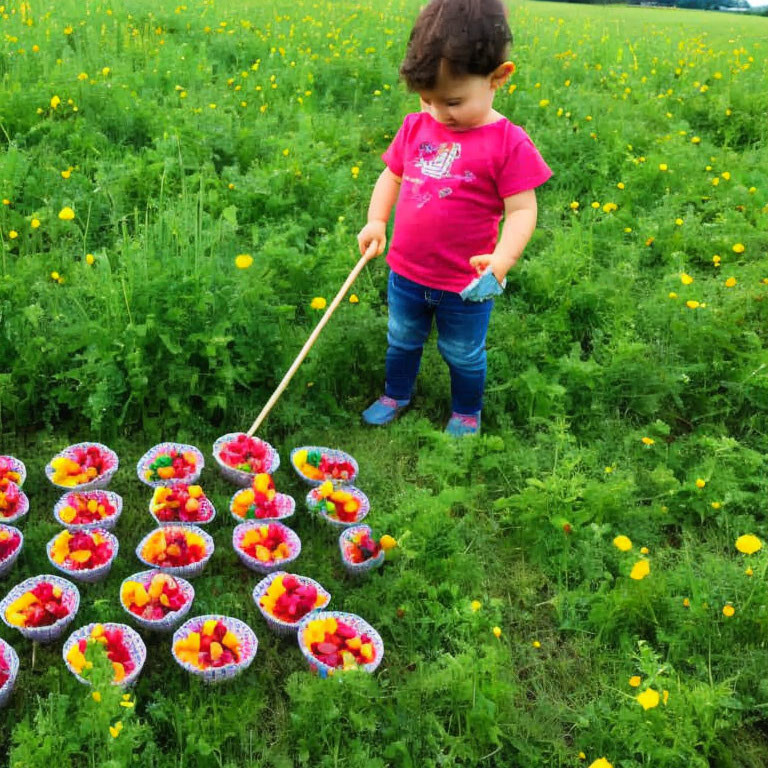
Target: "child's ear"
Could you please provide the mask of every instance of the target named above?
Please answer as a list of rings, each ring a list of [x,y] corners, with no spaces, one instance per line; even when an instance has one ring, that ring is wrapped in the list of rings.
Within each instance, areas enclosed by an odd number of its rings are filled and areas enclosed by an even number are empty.
[[[504,85],[505,81],[515,72],[515,66],[513,62],[509,61],[506,61],[498,66],[491,74],[491,86],[493,89],[497,89]]]

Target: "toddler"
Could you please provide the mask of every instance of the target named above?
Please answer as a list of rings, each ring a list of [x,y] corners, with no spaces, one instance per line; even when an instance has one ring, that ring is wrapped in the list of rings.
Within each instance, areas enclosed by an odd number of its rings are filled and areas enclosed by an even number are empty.
[[[382,158],[386,166],[376,182],[368,209],[368,221],[357,237],[361,254],[379,255],[385,250],[387,221],[396,202],[392,242],[386,259],[390,269],[388,288],[388,340],[385,393],[361,414],[368,424],[385,425],[410,403],[424,345],[435,319],[438,348],[450,370],[453,413],[445,431],[456,436],[479,432],[487,364],[485,344],[494,295],[501,294],[507,272],[515,265],[536,227],[537,207],[534,189],[551,177],[551,171],[524,130],[493,109],[494,96],[515,69],[507,58],[511,36],[502,0],[431,0],[417,18],[400,72],[410,90],[419,93],[422,111],[408,114]],[[504,222],[499,238],[499,224],[503,214]]]

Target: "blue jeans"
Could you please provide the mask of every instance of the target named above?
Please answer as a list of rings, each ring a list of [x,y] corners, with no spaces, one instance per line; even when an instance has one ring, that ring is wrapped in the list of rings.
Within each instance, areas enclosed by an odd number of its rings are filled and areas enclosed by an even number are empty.
[[[429,336],[434,316],[438,331],[437,345],[450,370],[453,411],[463,414],[474,414],[481,411],[487,365],[485,343],[493,300],[478,302],[464,301],[457,293],[429,288],[390,271],[388,286],[389,319],[388,324],[388,348],[386,358],[386,395],[397,400],[410,400],[420,363],[424,343]]]

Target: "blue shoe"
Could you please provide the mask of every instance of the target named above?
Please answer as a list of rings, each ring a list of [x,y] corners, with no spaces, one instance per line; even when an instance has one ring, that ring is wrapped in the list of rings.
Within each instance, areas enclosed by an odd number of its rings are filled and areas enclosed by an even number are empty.
[[[445,431],[452,436],[459,437],[466,435],[473,435],[480,433],[480,424],[481,420],[480,413],[474,414],[461,414],[453,412]]]
[[[400,411],[408,405],[411,400],[397,400],[383,395],[362,413],[363,420],[367,423],[373,425],[384,425],[394,420]]]

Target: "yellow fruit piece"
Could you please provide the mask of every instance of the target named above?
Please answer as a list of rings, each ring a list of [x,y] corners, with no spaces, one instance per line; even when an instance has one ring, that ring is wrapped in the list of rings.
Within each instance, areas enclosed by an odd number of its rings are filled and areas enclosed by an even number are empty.
[[[351,514],[358,511],[359,507],[359,503],[354,499],[346,502],[343,507],[344,511]]]
[[[143,584],[137,583],[135,588],[134,595],[134,600],[135,604],[139,607],[144,607],[149,601],[149,596]]]
[[[194,498],[189,498],[186,503],[185,506],[186,511],[191,513],[195,512],[199,509],[200,505],[199,501]]]
[[[333,617],[329,617],[325,619],[325,632],[328,632],[329,634],[333,634],[336,632],[338,625],[336,619]]]
[[[272,559],[270,551],[265,547],[261,545],[257,545],[255,549],[255,557],[259,560],[263,562],[267,562]]]
[[[195,546],[205,547],[205,543],[203,538],[199,535],[194,533],[187,533],[186,537],[187,545],[190,546]]]
[[[87,509],[90,513],[94,513],[97,511],[98,507],[98,503],[96,500],[92,499],[88,501],[87,505]]]
[[[393,549],[397,546],[397,542],[392,536],[388,535],[383,535],[380,540],[380,544],[382,548],[386,551]]]
[[[373,646],[369,643],[365,643],[360,646],[360,654],[366,661],[370,661],[373,657]]]
[[[188,451],[183,453],[183,459],[189,464],[196,466],[196,460],[197,462],[196,455],[192,452]]]
[[[95,624],[91,631],[91,638],[95,639],[104,635],[104,627],[100,624]]]
[[[75,518],[78,512],[72,507],[68,505],[61,510],[60,515],[61,520],[66,523],[71,523]]]
[[[133,604],[133,597],[138,583],[133,581],[128,581],[123,584],[121,590],[121,602],[128,607]]]
[[[356,650],[360,649],[362,644],[359,635],[349,639],[346,642],[347,647],[351,650]]]
[[[91,550],[77,550],[70,553],[69,556],[71,560],[80,564],[83,564],[87,562],[91,559],[92,555]]]
[[[324,595],[322,593],[318,592],[316,600],[315,607],[320,607],[324,604],[326,599]]]
[[[119,662],[112,662],[114,673],[114,681],[118,682],[122,681],[125,677],[125,670],[123,664]]]
[[[14,626],[18,626],[22,627],[26,625],[26,614],[19,612],[11,612],[10,607],[6,612],[6,619],[8,623]]]
[[[52,593],[53,597],[56,598],[60,598],[62,594],[62,590],[61,588],[57,586],[53,588]]]
[[[318,493],[320,497],[325,498],[333,495],[333,485],[331,481],[325,481],[320,485],[318,489]]]
[[[203,496],[203,490],[201,486],[197,485],[189,485],[188,490],[189,496],[196,499]]]
[[[308,455],[308,451],[304,449],[297,451],[294,455],[294,463],[300,470],[307,461]]]
[[[215,641],[210,644],[210,650],[209,648],[210,655],[213,661],[218,660],[221,656],[223,652],[222,645]]]
[[[39,602],[38,598],[32,592],[28,591],[15,600],[9,607],[9,610],[18,611],[24,611],[32,605]]]
[[[263,473],[259,473],[254,477],[253,484],[253,489],[258,492],[264,493],[268,490],[270,483],[271,478],[269,474]]]
[[[227,631],[220,643],[225,647],[233,651],[237,651],[239,647],[239,641],[237,635],[231,631]]]
[[[99,504],[97,508],[97,512],[100,517],[106,517],[108,513],[104,505],[100,504]]]
[[[166,552],[169,557],[176,557],[180,555],[181,551],[180,547],[176,544],[172,544],[166,548]]]
[[[85,665],[86,661],[84,654],[79,649],[78,645],[74,644],[67,653],[67,660],[77,673],[80,673]]]
[[[202,631],[202,635],[212,635],[217,624],[218,623],[216,619],[212,619],[206,621],[203,626]]]
[[[153,577],[150,583],[148,591],[148,596],[153,599],[159,598],[162,593],[164,584],[164,580],[161,573]]]
[[[173,477],[175,473],[175,469],[171,466],[166,467],[161,467],[157,468],[157,473],[160,478],[164,479],[168,479]]]
[[[169,607],[170,603],[169,599],[167,595],[163,593],[164,594],[161,594],[159,598],[159,602],[165,607]]]
[[[92,535],[92,539],[94,543],[94,544],[98,545],[102,543],[107,540],[104,537],[97,533],[93,533]]]

